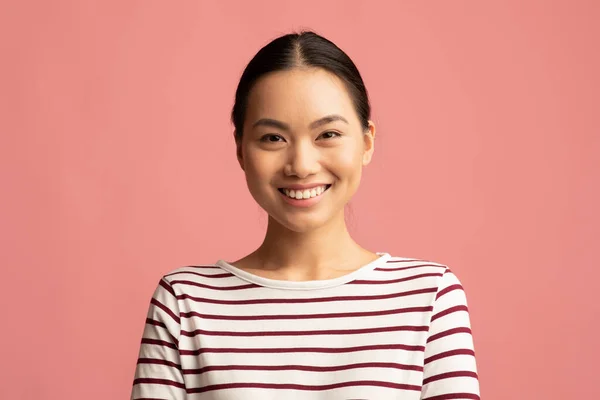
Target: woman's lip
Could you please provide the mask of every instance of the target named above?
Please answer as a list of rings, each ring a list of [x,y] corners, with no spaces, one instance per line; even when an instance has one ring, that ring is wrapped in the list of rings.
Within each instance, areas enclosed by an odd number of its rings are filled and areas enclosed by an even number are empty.
[[[280,188],[279,192],[284,199],[284,201],[293,206],[304,208],[310,207],[320,202],[325,194],[328,190],[323,191],[322,193],[317,196],[306,199],[295,199],[291,198],[284,193]],[[329,187],[332,185],[327,185],[325,186]]]
[[[320,183],[316,184],[304,185],[292,184],[288,186],[284,186],[280,187],[280,189],[301,190],[308,190],[319,187],[323,186],[327,186],[325,187],[331,186],[331,184],[323,183]]]

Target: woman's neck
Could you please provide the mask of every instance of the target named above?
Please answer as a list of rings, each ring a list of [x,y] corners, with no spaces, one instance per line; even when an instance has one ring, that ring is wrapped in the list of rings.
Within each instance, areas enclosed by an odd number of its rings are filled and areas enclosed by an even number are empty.
[[[245,267],[255,273],[260,272],[268,277],[291,280],[311,280],[330,279],[350,272],[376,259],[377,255],[364,249],[353,240],[348,231],[343,216],[313,231],[300,233],[289,230],[270,218],[264,241],[258,249],[248,256],[237,263],[241,268]]]

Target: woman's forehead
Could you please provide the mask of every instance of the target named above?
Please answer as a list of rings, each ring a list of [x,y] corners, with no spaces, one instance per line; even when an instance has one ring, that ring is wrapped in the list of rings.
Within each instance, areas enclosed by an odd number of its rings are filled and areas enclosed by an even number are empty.
[[[344,83],[335,75],[322,69],[296,69],[271,73],[257,81],[249,96],[248,101],[247,118],[252,119],[269,118],[299,120],[304,122],[308,120],[312,121],[327,115],[341,115],[348,119],[353,118],[353,105]]]

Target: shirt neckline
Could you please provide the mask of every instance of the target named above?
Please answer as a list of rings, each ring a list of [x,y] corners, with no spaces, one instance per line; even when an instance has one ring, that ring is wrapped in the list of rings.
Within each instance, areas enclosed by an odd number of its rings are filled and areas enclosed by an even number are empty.
[[[273,279],[259,276],[236,267],[222,259],[218,260],[215,265],[246,281],[262,286],[276,289],[297,290],[311,290],[329,288],[345,284],[354,280],[360,276],[373,270],[378,266],[387,262],[391,257],[390,253],[382,252],[376,252],[380,257],[373,261],[349,273],[336,278],[320,280],[297,281]]]

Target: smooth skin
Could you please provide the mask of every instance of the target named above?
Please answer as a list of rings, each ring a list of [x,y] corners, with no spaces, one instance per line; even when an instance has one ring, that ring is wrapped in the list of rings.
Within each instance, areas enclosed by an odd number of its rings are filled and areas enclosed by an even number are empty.
[[[370,163],[374,149],[375,126],[371,120],[367,130],[363,130],[344,84],[336,75],[319,68],[298,67],[291,70],[269,73],[258,80],[249,95],[242,139],[236,141],[238,161],[245,174],[249,191],[256,201],[269,215],[267,230],[263,243],[254,252],[231,264],[250,273],[270,279],[299,281],[332,279],[349,273],[378,258],[377,254],[363,248],[352,239],[347,229],[344,217],[344,207],[355,193],[359,185],[363,168]],[[306,208],[296,207],[287,203],[278,189],[295,184],[310,184],[315,183],[332,184],[318,203]],[[331,115],[339,117],[321,120]]]

